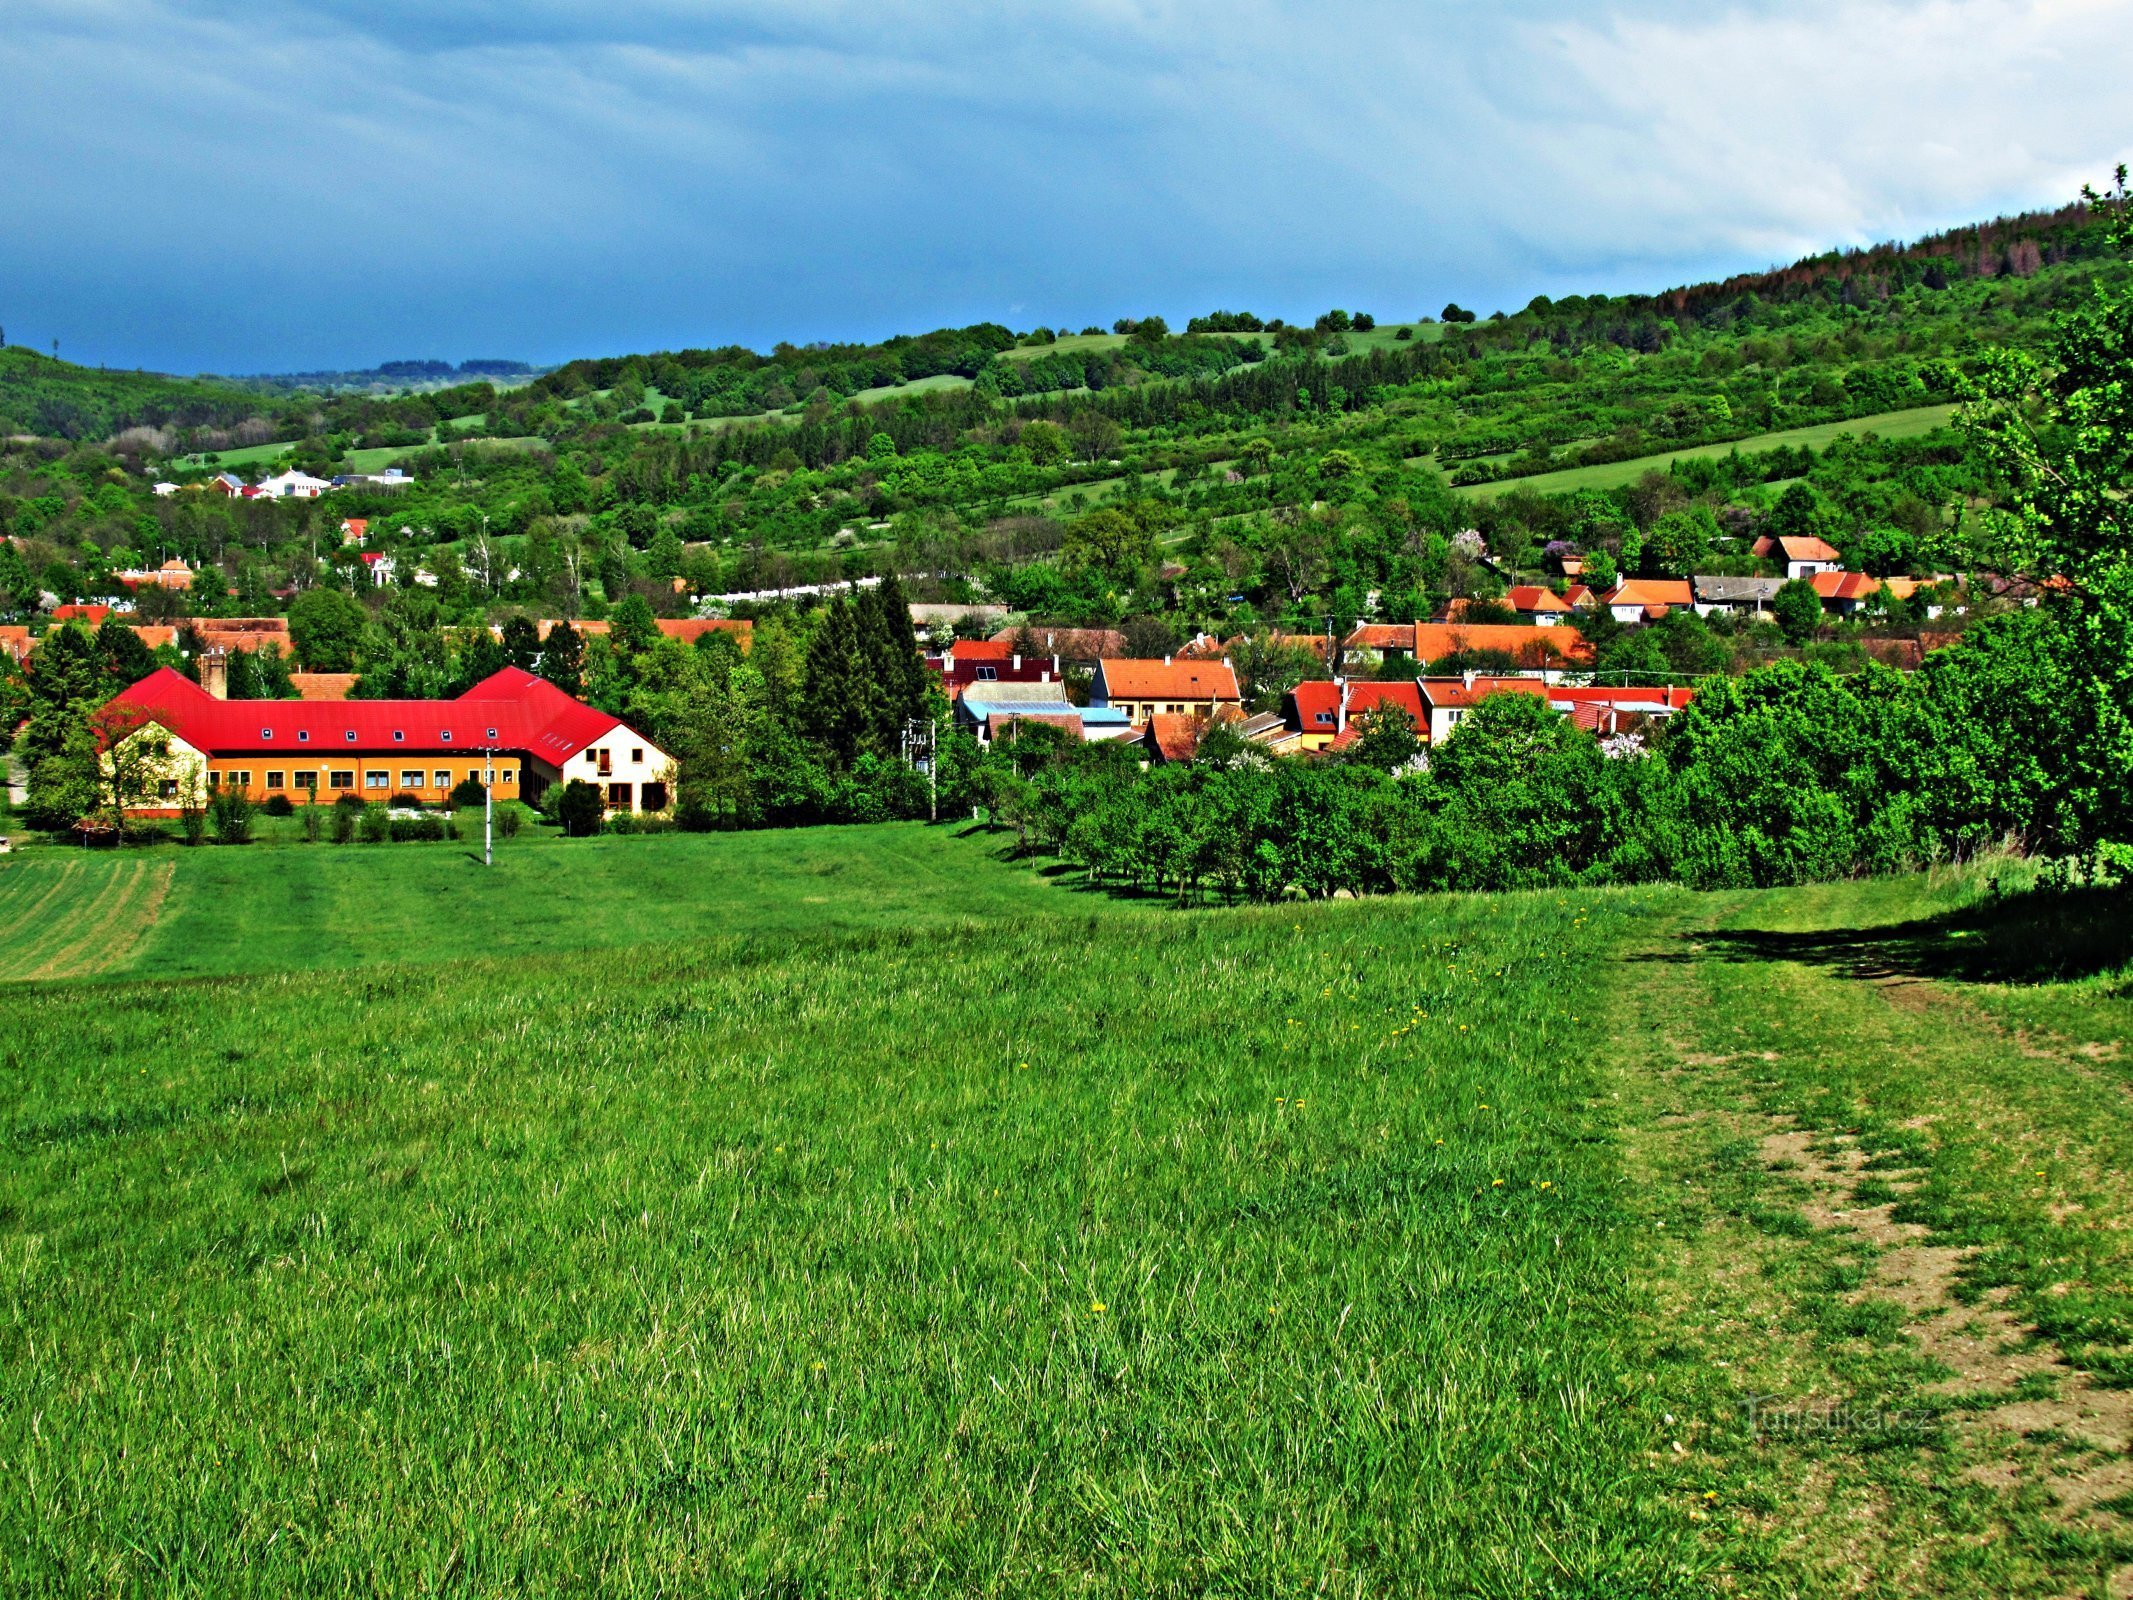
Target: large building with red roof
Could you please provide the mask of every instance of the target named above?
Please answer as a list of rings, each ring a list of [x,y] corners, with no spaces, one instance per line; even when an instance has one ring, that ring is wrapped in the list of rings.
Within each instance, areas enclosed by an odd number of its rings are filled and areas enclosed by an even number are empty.
[[[664,812],[673,797],[674,763],[668,755],[628,725],[517,667],[506,667],[452,700],[225,700],[171,669],[161,669],[115,696],[102,713],[109,738],[153,737],[162,747],[160,789],[143,809],[169,809],[194,789],[236,788],[260,802],[279,795],[296,803],[328,803],[347,793],[365,799],[443,803],[457,784],[490,772],[496,796],[535,799],[548,784],[577,778],[598,786],[611,812]]]

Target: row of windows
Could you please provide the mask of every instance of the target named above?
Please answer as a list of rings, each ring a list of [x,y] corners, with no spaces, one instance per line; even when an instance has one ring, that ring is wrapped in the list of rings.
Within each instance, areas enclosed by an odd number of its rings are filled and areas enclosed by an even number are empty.
[[[439,730],[437,737],[439,743],[449,743],[454,741],[453,731]],[[269,742],[273,740],[276,731],[271,728],[261,727],[260,740]],[[355,729],[344,730],[344,741],[352,743],[358,741],[358,734]],[[311,738],[310,730],[297,730],[297,742],[309,743]],[[394,730],[392,735],[393,743],[406,743],[405,730]],[[499,737],[498,729],[492,727],[486,730],[486,737],[493,742]]]
[[[449,769],[436,769],[426,776],[422,769],[400,769],[398,787],[403,790],[415,790],[427,787],[443,790],[453,787],[460,779]],[[319,773],[302,769],[295,772],[293,785],[287,781],[289,774],[282,770],[268,768],[264,773],[264,788],[273,792],[287,789],[314,790],[319,787]],[[232,769],[213,775],[212,781],[221,786],[248,789],[252,786],[252,772],[247,769]],[[392,774],[389,770],[367,769],[363,772],[363,788],[375,790],[391,789]],[[329,769],[326,787],[347,790],[356,788],[356,772],[350,769]],[[497,772],[498,786],[515,786],[515,772],[506,767]]]

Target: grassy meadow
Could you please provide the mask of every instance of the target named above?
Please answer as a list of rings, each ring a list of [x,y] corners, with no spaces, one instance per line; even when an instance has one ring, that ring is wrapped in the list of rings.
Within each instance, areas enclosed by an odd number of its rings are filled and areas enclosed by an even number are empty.
[[[1784,447],[1823,450],[1840,435],[1859,437],[1872,433],[1887,440],[1915,438],[1949,425],[1959,407],[1945,403],[1768,433],[1719,444],[1698,446],[1633,459],[1565,469],[1486,484],[1458,486],[1454,492],[1471,497],[1491,496],[1515,489],[1536,494],[1561,494],[1581,490],[1604,490],[1634,483],[1649,471],[1664,471],[1676,460],[1719,457],[1735,452],[1747,454]]]
[[[543,830],[495,842],[495,867],[482,867],[480,813],[462,813],[459,842],[390,845],[262,843],[249,848],[112,852],[35,848],[0,859],[0,980],[134,974],[172,977],[542,954],[741,934],[791,936],[892,927],[912,935],[1057,909],[1062,896],[1040,877],[1000,861],[988,839],[900,826],[816,828],[789,833],[623,836],[564,842]],[[262,830],[276,840],[296,838],[293,822],[262,819]]]
[[[30,980],[1,988],[0,1592],[1164,1593],[2105,1595],[2133,1557],[2125,1467],[2129,1335],[2122,913],[2109,902],[1994,898],[1982,870],[1781,895],[1617,890],[1176,912],[1075,892],[946,830],[892,828],[518,845],[487,880],[449,846],[168,852],[133,859],[170,877],[123,973],[65,982],[49,936]],[[504,942],[574,884],[610,934],[570,945]],[[221,977],[187,961],[245,899],[263,918]],[[302,909],[338,942],[365,916],[393,933],[314,959]],[[108,857],[68,894],[143,895]]]

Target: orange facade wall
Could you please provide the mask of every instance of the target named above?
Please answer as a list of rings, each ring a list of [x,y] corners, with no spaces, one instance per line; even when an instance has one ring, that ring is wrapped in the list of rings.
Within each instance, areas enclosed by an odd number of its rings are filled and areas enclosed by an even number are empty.
[[[308,759],[295,763],[268,757],[211,758],[208,763],[209,782],[214,788],[240,787],[257,803],[280,794],[299,804],[312,797],[327,804],[347,792],[366,800],[386,801],[397,795],[407,795],[434,805],[446,801],[452,788],[470,776],[480,781],[484,771],[483,760],[460,755],[415,755],[400,751],[388,756],[350,752],[331,762]],[[520,792],[521,760],[516,755],[496,756],[489,768],[497,798],[516,798]]]

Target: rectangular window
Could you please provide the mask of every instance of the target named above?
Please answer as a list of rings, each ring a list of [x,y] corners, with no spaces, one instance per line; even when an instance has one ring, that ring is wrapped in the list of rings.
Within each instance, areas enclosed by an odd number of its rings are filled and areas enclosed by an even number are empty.
[[[385,790],[389,788],[389,772],[374,770],[366,770],[364,774],[364,787],[369,790]]]
[[[631,754],[631,760],[633,764],[642,764],[644,760],[644,750],[640,747],[633,747]]]
[[[447,769],[436,769],[434,773],[434,787],[441,789],[450,789],[453,785],[454,781],[451,771]]]
[[[177,798],[178,787],[176,779],[166,778],[159,781],[159,797],[168,800]]]
[[[419,769],[402,769],[400,776],[400,783],[402,788],[407,790],[420,789],[423,785],[423,772]]]
[[[978,681],[988,682],[997,681],[997,668],[992,666],[978,666],[976,670],[976,677]]]
[[[226,775],[226,782],[229,787],[240,789],[248,789],[250,785],[251,775],[250,771],[245,769],[231,770]]]
[[[295,787],[300,790],[315,791],[318,785],[318,775],[314,772],[300,771],[295,774]]]
[[[500,786],[507,786],[515,784],[515,772],[508,768],[501,771],[498,776],[498,782]]]
[[[287,788],[285,771],[270,769],[266,772],[265,787],[271,791],[278,791]]]
[[[632,804],[633,788],[632,784],[616,782],[608,784],[607,803],[609,809],[629,810]]]

